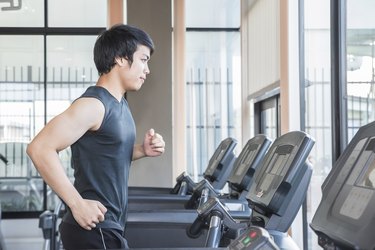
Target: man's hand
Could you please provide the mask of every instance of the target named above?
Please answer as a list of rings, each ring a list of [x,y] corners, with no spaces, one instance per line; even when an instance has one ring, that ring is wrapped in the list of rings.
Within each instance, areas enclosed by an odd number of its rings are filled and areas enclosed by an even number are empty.
[[[95,228],[97,223],[104,221],[104,216],[107,211],[107,210],[103,204],[98,201],[85,199],[83,199],[75,205],[71,207],[70,208],[72,212],[74,218],[81,227],[87,230],[92,230],[90,229]]]
[[[159,156],[164,153],[165,149],[165,143],[162,136],[154,131],[154,129],[150,129],[145,135],[143,144],[143,148],[145,156],[154,157]]]

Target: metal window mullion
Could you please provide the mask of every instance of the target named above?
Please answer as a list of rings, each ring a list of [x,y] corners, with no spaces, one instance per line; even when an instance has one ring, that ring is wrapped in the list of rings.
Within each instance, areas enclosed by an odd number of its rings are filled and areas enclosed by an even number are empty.
[[[300,131],[306,131],[306,95],[305,72],[305,46],[304,31],[305,27],[304,18],[304,0],[300,0],[302,1],[298,1],[298,10],[299,28],[298,26],[299,32],[298,38],[299,52],[299,82],[300,88],[299,92],[300,96]],[[307,195],[302,204],[302,215],[303,245],[303,249],[308,249],[309,242],[308,231],[308,221],[307,214],[308,210],[307,201]]]
[[[331,18],[331,97],[332,103],[331,107],[332,125],[332,159],[333,163],[338,159],[340,155],[344,150],[347,144],[347,136],[348,132],[347,125],[347,111],[346,88],[346,0],[331,0],[330,4]]]
[[[44,89],[44,124],[48,123],[47,122],[47,35],[45,32],[43,35],[43,50],[44,54],[43,55],[44,71],[43,73],[44,77],[43,81]],[[43,179],[43,210],[47,210],[47,185],[45,181]],[[44,27],[47,28],[48,26],[48,0],[44,0]]]

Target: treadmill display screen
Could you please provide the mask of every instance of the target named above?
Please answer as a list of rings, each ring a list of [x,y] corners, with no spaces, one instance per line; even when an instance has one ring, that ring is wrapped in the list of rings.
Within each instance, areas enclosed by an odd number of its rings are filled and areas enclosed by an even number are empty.
[[[245,170],[249,163],[253,161],[255,156],[256,156],[256,150],[258,147],[259,146],[255,144],[250,146],[249,146],[243,155],[239,166],[236,171],[235,175],[237,176],[241,176],[243,175]]]
[[[356,185],[358,186],[365,187],[373,189],[375,189],[375,161],[373,161],[368,168],[362,177],[357,181]]]
[[[221,148],[221,149],[216,152],[209,163],[208,169],[207,169],[205,174],[210,175],[212,175],[217,165],[220,161],[222,157],[225,152],[225,150]]]
[[[370,140],[365,149],[361,153],[365,140],[360,141],[355,148],[352,153],[357,155],[357,160],[344,186],[339,195],[340,198],[336,200],[336,205],[339,210],[339,214],[357,220],[362,216],[371,200],[375,189],[375,155],[374,151],[375,139]]]
[[[319,238],[318,243],[324,249],[375,249],[375,240],[374,236],[375,226],[374,220],[375,194],[375,121],[360,128],[341,156],[332,167],[332,171],[325,181],[321,202],[310,225]]]
[[[357,220],[361,217],[372,197],[373,191],[373,190],[363,188],[353,187],[344,202],[340,209],[340,214]]]
[[[276,181],[280,182],[286,174],[287,171],[289,166],[290,165],[286,164],[288,160],[293,147],[286,150],[284,146],[280,146],[276,151],[276,152],[269,163],[268,167],[261,180],[258,185],[260,184],[258,191],[258,197],[260,197],[267,193],[268,193],[271,188],[275,184],[279,185],[279,183],[275,183]]]

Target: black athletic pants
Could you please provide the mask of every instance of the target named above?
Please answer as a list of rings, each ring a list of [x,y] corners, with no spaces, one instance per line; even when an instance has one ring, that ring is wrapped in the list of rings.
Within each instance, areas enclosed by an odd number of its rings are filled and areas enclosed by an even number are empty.
[[[95,228],[91,230],[86,230],[79,226],[63,222],[62,222],[59,227],[60,234],[64,249],[68,250],[85,249],[127,249],[128,247],[126,239],[122,236],[122,232],[119,230],[108,228]]]

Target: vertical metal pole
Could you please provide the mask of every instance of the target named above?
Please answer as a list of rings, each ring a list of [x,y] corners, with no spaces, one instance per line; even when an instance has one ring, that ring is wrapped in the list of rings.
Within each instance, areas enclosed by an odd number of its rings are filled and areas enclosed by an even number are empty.
[[[331,11],[331,97],[332,103],[331,107],[332,111],[332,159],[333,163],[337,160],[347,144],[347,118],[346,77],[346,0],[331,0],[330,13]]]
[[[306,130],[306,96],[305,91],[306,87],[305,80],[305,55],[304,24],[304,0],[300,0],[298,8],[299,28],[298,26],[299,32],[299,59],[300,93],[300,128],[302,132]],[[308,210],[307,205],[307,195],[302,205],[302,219],[303,241],[303,249],[307,250],[309,245],[308,238],[308,221],[307,214]]]
[[[48,123],[47,122],[47,36],[45,32],[43,36],[44,40],[43,43],[44,43],[43,47],[44,57],[43,55],[44,71],[44,124]],[[43,210],[47,210],[47,186],[44,180],[43,182]],[[44,0],[44,25],[46,29],[48,26],[48,0]]]
[[[212,216],[211,216],[209,229],[207,235],[205,246],[205,247],[212,248],[218,248],[220,242],[221,236],[221,229],[222,217],[220,213],[218,212],[213,212]]]

